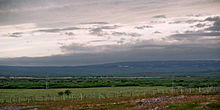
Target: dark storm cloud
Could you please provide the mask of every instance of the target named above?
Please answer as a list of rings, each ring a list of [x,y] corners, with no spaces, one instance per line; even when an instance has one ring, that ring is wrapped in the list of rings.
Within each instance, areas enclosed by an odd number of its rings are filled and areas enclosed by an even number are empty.
[[[149,28],[153,28],[153,26],[145,25],[143,26],[138,26],[134,28],[139,29],[144,29]]]
[[[207,21],[213,21],[214,22],[213,26],[210,27],[205,30],[218,31],[220,31],[220,17],[218,16],[214,16],[216,17],[209,17],[204,20]]]
[[[155,16],[151,17],[153,18],[166,18],[166,16],[164,15],[157,15]]]

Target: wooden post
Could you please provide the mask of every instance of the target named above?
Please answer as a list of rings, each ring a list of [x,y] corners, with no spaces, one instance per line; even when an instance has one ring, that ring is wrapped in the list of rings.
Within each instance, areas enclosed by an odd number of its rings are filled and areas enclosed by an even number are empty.
[[[80,95],[80,99],[83,100],[83,96],[81,92]]]
[[[124,96],[123,95],[121,90],[120,93],[120,97]]]
[[[10,97],[9,103],[12,103],[12,97]]]
[[[27,97],[27,101],[29,104],[29,97]]]
[[[65,95],[63,95],[63,100],[65,100]]]
[[[21,102],[20,97],[19,95],[18,99],[18,103],[20,103]]]
[[[101,96],[99,92],[98,98],[101,99]]]
[[[72,94],[72,102],[74,100],[74,96]]]

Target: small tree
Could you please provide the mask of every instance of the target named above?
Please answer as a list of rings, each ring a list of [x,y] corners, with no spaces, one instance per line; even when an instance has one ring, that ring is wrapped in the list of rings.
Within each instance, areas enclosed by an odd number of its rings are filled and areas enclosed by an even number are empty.
[[[64,93],[61,91],[62,92],[58,92],[59,97],[60,96],[63,96]]]
[[[71,91],[69,90],[65,90],[65,92],[64,93],[69,96],[71,93]]]

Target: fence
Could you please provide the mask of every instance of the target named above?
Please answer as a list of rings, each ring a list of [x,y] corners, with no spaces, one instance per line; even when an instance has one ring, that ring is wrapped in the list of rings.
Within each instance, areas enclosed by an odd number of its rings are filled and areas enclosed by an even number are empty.
[[[55,101],[74,100],[82,100],[96,98],[101,99],[105,98],[122,97],[142,96],[161,94],[186,94],[201,93],[205,93],[214,92],[220,89],[220,87],[212,87],[202,88],[198,87],[200,88],[181,88],[163,89],[157,89],[142,91],[125,91],[115,92],[97,93],[83,94],[83,93],[67,95],[57,96],[49,96],[51,95],[43,96],[20,96],[4,97],[0,97],[0,103],[26,103],[50,101]]]

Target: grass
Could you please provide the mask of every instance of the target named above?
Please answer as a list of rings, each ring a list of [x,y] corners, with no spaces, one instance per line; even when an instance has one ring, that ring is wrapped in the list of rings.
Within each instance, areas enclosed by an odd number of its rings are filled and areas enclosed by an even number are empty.
[[[152,94],[156,89],[159,90],[167,90],[171,88],[169,87],[164,87],[157,86],[153,87],[109,87],[91,88],[67,88],[72,92],[71,97],[73,94],[75,98],[80,98],[81,93],[82,94],[84,98],[96,98],[100,96],[101,93],[102,97],[115,97],[115,95],[120,96],[137,96],[147,94]],[[68,90],[64,88],[62,89],[0,89],[0,99],[3,100],[8,100],[11,98],[9,97],[14,97],[19,96],[24,98],[25,97],[36,96],[34,97],[47,96],[58,96],[58,92]]]
[[[211,100],[207,100],[203,102],[197,102],[181,104],[176,104],[168,105],[170,106],[166,109],[168,110],[220,110],[220,100],[210,101]]]
[[[219,92],[210,93],[204,94],[199,93],[187,94],[163,94],[147,95],[145,96],[141,94],[144,90],[154,90],[155,88],[160,89],[170,89],[166,87],[159,87],[161,88],[155,87],[104,87],[102,88],[87,88],[69,89],[74,93],[72,94],[77,94],[78,92],[87,93],[101,93],[99,92],[107,93],[117,91],[122,91],[126,93],[125,91],[135,91],[140,93],[140,94],[136,94],[136,96],[129,96],[101,98],[90,98],[83,100],[68,100],[46,101],[34,102],[26,103],[28,102],[18,103],[11,103],[0,104],[0,107],[5,107],[10,106],[14,107],[19,106],[33,106],[41,110],[67,109],[86,110],[94,109],[95,110],[121,110],[125,109],[130,110],[138,109],[139,105],[142,105],[140,109],[139,110],[153,109],[158,107],[160,108],[167,107],[169,107],[165,109],[172,110],[219,110],[220,104],[219,96]],[[38,95],[39,90],[40,91],[44,91],[46,94],[51,93],[55,93],[55,91],[63,91],[67,89],[47,89],[49,90],[35,89],[37,90],[32,89],[32,93],[30,89],[29,94],[33,95],[34,94]],[[156,99],[161,101],[155,103],[143,105],[142,99],[152,102]],[[14,93],[12,94],[21,94],[21,91],[22,90],[18,89],[20,92]],[[29,95],[27,94],[22,94],[24,95]],[[45,95],[44,93],[41,95]],[[9,91],[11,90],[6,90]]]

